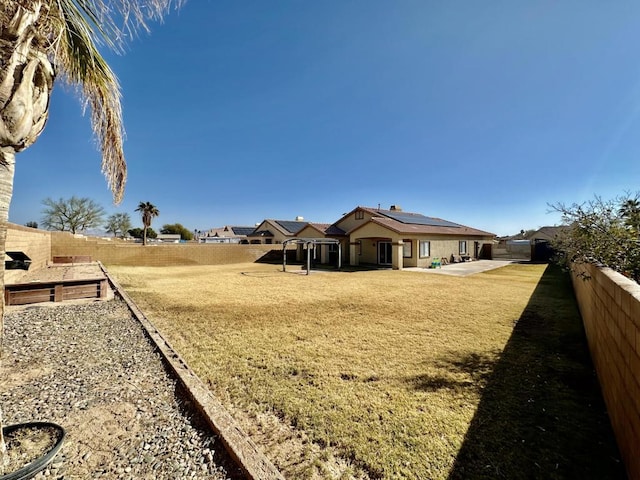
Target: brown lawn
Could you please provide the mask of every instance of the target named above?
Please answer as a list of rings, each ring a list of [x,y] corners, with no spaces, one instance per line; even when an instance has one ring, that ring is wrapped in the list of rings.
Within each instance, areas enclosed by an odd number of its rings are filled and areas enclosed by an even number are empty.
[[[191,366],[236,417],[287,478],[577,478],[587,471],[592,478],[619,478],[620,467],[583,338],[579,316],[564,274],[545,265],[514,265],[466,278],[397,271],[285,273],[276,265],[244,264],[240,265],[159,268],[111,266],[109,270]]]

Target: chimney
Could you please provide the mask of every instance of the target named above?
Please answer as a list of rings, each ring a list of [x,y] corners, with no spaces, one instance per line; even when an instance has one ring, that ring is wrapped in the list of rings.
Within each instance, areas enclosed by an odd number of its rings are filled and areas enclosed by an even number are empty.
[[[304,217],[302,216],[296,216],[295,219],[295,221],[304,221]]]
[[[398,205],[391,205],[390,207],[390,211],[402,211],[402,208]]]

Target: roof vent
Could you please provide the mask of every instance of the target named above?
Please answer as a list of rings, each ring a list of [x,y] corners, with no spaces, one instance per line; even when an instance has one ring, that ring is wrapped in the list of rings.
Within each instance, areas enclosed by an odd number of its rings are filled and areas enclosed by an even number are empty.
[[[402,208],[398,205],[391,205],[390,207],[390,211],[402,211]]]
[[[302,216],[296,216],[295,219],[295,221],[304,221],[304,217]]]

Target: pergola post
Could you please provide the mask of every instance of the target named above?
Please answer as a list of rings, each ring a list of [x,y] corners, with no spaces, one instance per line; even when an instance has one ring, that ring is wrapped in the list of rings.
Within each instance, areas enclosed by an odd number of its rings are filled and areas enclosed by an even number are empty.
[[[286,242],[287,241],[283,242],[283,272],[286,272]]]
[[[341,261],[341,244],[338,239],[324,238],[315,239],[291,238],[282,242],[283,248],[283,272],[286,272],[286,248],[289,243],[293,243],[299,247],[295,250],[298,252],[303,248],[307,248],[307,254],[306,265],[307,275],[309,275],[311,268],[311,250],[315,248],[316,245],[338,245],[338,269],[340,269],[342,264]]]

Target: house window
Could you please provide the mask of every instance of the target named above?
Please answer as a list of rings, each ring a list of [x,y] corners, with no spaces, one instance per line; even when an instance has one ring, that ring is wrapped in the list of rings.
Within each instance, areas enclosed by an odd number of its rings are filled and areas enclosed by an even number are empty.
[[[459,253],[460,255],[467,254],[467,242],[465,241],[459,241]]]
[[[411,258],[412,256],[412,241],[407,239],[403,240],[403,257],[406,258]]]
[[[329,244],[329,252],[333,253],[338,251],[338,246],[339,245],[331,243],[333,244]]]
[[[423,258],[430,257],[430,241],[420,241],[419,247],[420,251],[420,258]]]
[[[360,220],[364,219],[364,211],[360,210],[359,210],[355,212],[355,218],[356,220]]]

